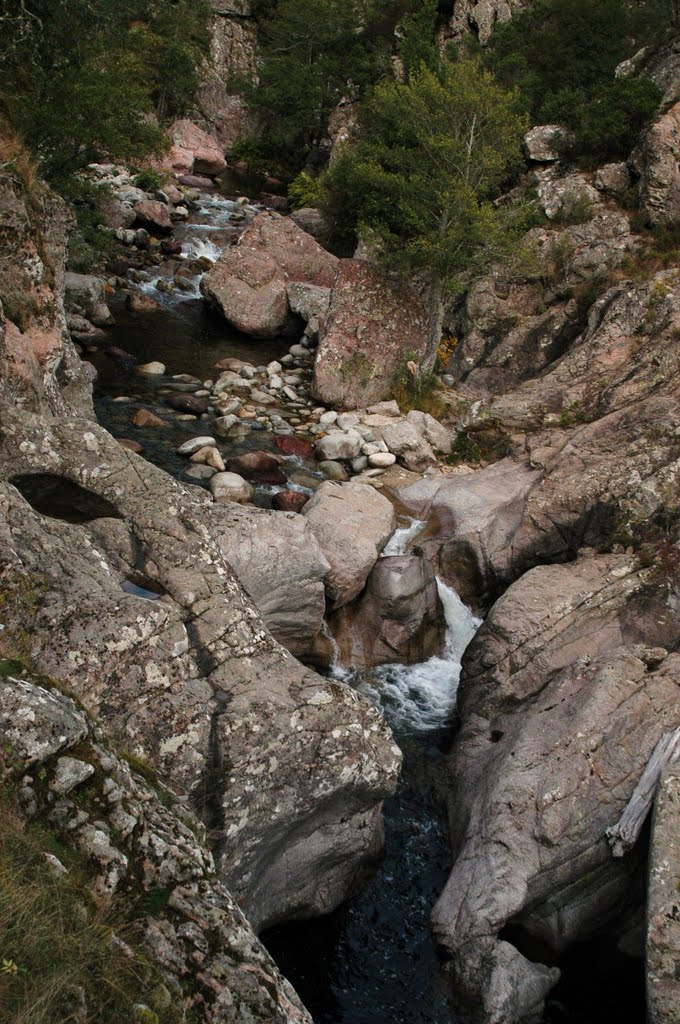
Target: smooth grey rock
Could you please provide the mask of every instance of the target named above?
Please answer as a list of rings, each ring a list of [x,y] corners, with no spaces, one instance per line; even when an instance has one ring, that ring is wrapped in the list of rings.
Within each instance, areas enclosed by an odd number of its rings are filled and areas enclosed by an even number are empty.
[[[350,460],[361,454],[362,437],[352,429],[348,431],[335,431],[319,439],[316,443],[317,456],[322,461]]]
[[[445,623],[433,570],[425,560],[415,555],[380,557],[371,571],[365,591],[358,600],[342,608],[330,617],[329,626],[339,647],[341,664],[364,667],[397,662],[407,664],[424,661],[443,650]]]
[[[59,796],[63,796],[69,793],[91,777],[94,773],[94,767],[90,764],[69,756],[62,756],[57,761],[53,780],[50,784],[50,788]]]
[[[316,492],[302,512],[330,565],[330,570],[326,580],[326,590],[333,607],[338,608],[352,600],[363,588],[372,568],[396,526],[396,515],[391,502],[369,485],[326,481]]]
[[[230,472],[218,472],[210,479],[210,489],[215,500],[221,502],[235,502],[239,504],[248,504],[252,499],[255,489],[243,477],[236,473]]]
[[[205,447],[216,446],[216,442],[214,438],[210,436],[198,436],[182,443],[176,450],[179,455],[191,456]]]

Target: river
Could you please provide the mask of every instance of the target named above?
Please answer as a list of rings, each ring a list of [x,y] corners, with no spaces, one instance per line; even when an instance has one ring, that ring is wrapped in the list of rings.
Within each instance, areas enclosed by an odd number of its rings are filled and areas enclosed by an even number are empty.
[[[464,1024],[452,1005],[450,984],[439,962],[429,933],[429,915],[450,871],[450,853],[438,779],[450,744],[462,654],[480,624],[453,591],[438,579],[447,628],[444,654],[416,666],[393,665],[359,672],[337,663],[332,670],[335,677],[358,689],[380,709],[391,726],[405,758],[396,796],[384,803],[386,847],[384,860],[372,879],[337,912],[319,920],[282,926],[263,936],[266,945],[319,1024]],[[117,437],[131,437],[142,443],[146,457],[176,477],[186,480],[187,461],[176,454],[177,445],[201,432],[200,423],[170,417],[162,399],[174,375],[189,374],[204,380],[215,376],[214,362],[230,356],[262,365],[287,353],[290,338],[256,342],[233,331],[200,297],[198,275],[189,290],[166,293],[156,287],[172,270],[162,267],[143,276],[137,287],[160,302],[159,312],[148,317],[128,313],[121,294],[110,302],[116,321],[109,340],[142,363],[158,359],[167,371],[161,378],[138,373],[132,365],[109,358],[104,349],[87,354],[98,370],[94,404],[101,423]],[[560,964],[565,976],[548,1003],[545,1020],[551,1024],[607,1024],[612,1021],[645,1019],[640,964],[596,943],[577,950]],[[214,259],[242,225],[231,218],[244,208],[221,194],[208,192],[188,222],[176,231],[187,261],[203,255]],[[410,552],[425,524],[412,520],[398,529],[383,552],[384,557]],[[251,435],[220,447],[228,456],[253,447],[270,450],[272,436],[254,423]],[[139,407],[167,415],[164,429],[131,427],[131,410]],[[314,465],[292,460],[286,468],[290,483],[301,469],[308,475],[319,475]],[[259,505],[270,506],[272,488],[258,487],[254,500]]]

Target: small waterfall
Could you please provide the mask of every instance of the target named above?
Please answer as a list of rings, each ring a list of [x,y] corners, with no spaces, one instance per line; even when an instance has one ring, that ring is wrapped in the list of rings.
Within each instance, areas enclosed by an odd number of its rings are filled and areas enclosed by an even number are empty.
[[[382,666],[358,683],[357,689],[380,708],[392,727],[399,733],[416,734],[438,729],[446,725],[455,707],[463,653],[479,627],[482,620],[475,618],[453,589],[437,578],[437,585],[447,624],[444,653],[416,665],[399,664]]]
[[[350,680],[353,674],[351,670],[342,666],[340,659],[340,650],[336,640],[329,629],[326,621],[324,620],[320,631],[322,636],[328,640],[332,651],[332,656],[329,668],[331,677],[342,682],[346,682]]]
[[[215,263],[224,250],[208,238],[203,238],[192,236],[184,241],[182,245],[182,257],[189,259],[197,259],[206,257]]]
[[[426,521],[411,519],[408,525],[397,529],[389,540],[382,553],[382,557],[389,556],[402,555],[409,553],[412,546],[413,541],[423,532],[427,525]]]
[[[455,707],[463,653],[481,624],[481,620],[475,617],[454,590],[437,577],[436,581],[446,623],[445,646],[442,654],[415,665],[392,664],[365,671],[352,670],[339,664],[337,644],[324,622],[323,633],[333,645],[334,658],[331,670],[334,678],[351,683],[380,709],[397,733],[410,735],[419,734],[444,727]],[[382,557],[409,554],[415,540],[428,525],[425,521],[413,519],[395,531],[382,552]]]

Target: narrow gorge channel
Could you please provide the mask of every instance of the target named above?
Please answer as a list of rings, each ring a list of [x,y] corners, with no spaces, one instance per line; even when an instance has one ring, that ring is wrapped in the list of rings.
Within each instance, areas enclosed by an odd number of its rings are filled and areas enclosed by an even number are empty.
[[[317,1024],[465,1024],[452,1002],[451,979],[437,954],[430,930],[430,913],[450,874],[451,856],[444,803],[444,763],[453,738],[456,697],[463,653],[481,623],[448,585],[436,579],[447,625],[443,654],[414,665],[394,664],[359,670],[336,659],[328,674],[345,685],[354,687],[377,706],[392,729],[405,759],[396,795],[384,803],[385,856],[371,879],[346,903],[329,916],[280,926],[264,934],[264,943],[285,976],[292,982]],[[117,323],[108,331],[112,346],[86,354],[98,370],[94,402],[100,422],[117,437],[134,437],[149,460],[187,484],[208,486],[176,448],[202,431],[196,416],[168,416],[167,396],[196,394],[216,376],[215,363],[232,358],[264,364],[285,357],[291,342],[290,337],[255,342],[227,326],[200,295],[200,274],[240,232],[243,222],[257,213],[257,207],[236,202],[217,192],[204,192],[187,224],[177,231],[182,250],[171,260],[133,275],[137,290],[159,304],[152,316],[137,316],[127,308],[123,292],[109,301]],[[641,1024],[644,1012],[641,964],[595,942],[560,963],[563,979],[546,1006],[545,1024],[602,1024],[611,1012]],[[222,445],[231,458],[255,450],[276,452],[275,436],[290,434],[296,411],[294,406],[249,420]],[[252,501],[261,508],[271,508],[274,494],[286,488],[310,495],[323,477],[313,460],[289,456],[279,462],[287,480],[282,484],[255,483]],[[383,558],[415,553],[428,522],[412,519],[395,531],[382,553]],[[129,428],[132,408],[164,416],[164,427],[141,425]],[[182,288],[169,286],[179,266],[192,268]],[[155,361],[164,363],[163,374],[139,373],[137,366]],[[127,592],[158,597],[131,583]]]
[[[264,942],[286,976],[292,981],[318,1024],[450,1024],[459,1020],[450,1003],[450,984],[444,976],[429,934],[429,915],[450,871],[449,843],[437,788],[437,772],[449,740],[462,654],[480,624],[450,588],[438,581],[447,627],[444,654],[413,666],[393,665],[362,671],[336,665],[333,675],[354,686],[378,706],[390,724],[405,758],[397,794],[385,804],[386,851],[384,860],[374,878],[330,918],[281,927],[264,936]],[[416,521],[396,531],[383,553],[383,557],[410,553],[427,523]]]

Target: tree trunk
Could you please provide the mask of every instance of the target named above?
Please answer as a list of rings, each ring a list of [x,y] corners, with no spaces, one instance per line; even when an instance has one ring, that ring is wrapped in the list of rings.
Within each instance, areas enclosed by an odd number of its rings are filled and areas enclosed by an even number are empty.
[[[438,349],[441,341],[444,310],[441,281],[435,278],[430,285],[428,303],[428,326],[426,347],[420,361],[420,373],[431,373],[434,367]]]

